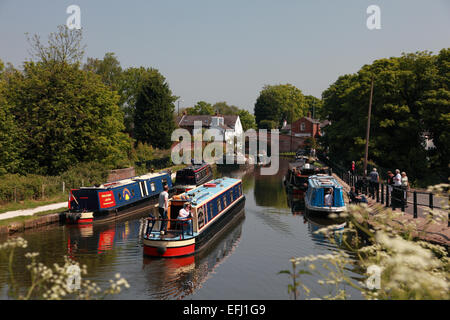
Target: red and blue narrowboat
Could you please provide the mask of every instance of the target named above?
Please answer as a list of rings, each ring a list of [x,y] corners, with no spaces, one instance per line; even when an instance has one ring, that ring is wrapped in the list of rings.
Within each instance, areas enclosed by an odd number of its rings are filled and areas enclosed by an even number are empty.
[[[191,255],[199,251],[221,234],[226,228],[226,226],[239,217],[238,213],[243,211],[245,200],[242,190],[242,180],[225,177],[212,181],[182,194],[173,196],[169,201],[167,233],[160,234],[161,218],[149,217],[143,231],[143,246],[144,255],[156,257],[174,257]],[[187,201],[191,204],[191,213],[192,229],[188,227],[186,220],[178,220],[178,213]]]
[[[70,223],[83,223],[102,222],[109,221],[130,213],[131,211],[126,209],[145,202],[155,200],[162,191],[165,184],[169,186],[169,191],[173,189],[170,173],[164,172],[149,174],[112,182],[101,185],[97,187],[85,187],[70,190],[68,205],[69,211],[66,216],[66,220]]]
[[[213,172],[210,164],[206,163],[200,164],[193,164],[176,172],[175,183],[174,187],[175,189],[175,193],[178,194],[188,191],[213,179]]]

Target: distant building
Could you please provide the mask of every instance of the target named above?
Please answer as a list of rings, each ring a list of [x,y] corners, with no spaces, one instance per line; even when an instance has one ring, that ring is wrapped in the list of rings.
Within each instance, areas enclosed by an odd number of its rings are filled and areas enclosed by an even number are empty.
[[[313,137],[318,137],[323,135],[322,129],[330,123],[328,120],[322,121],[322,122],[316,119],[311,118],[309,113],[307,117],[303,117],[295,121],[291,125],[284,121],[281,130],[282,132],[286,132],[288,135],[292,135],[296,137],[306,137],[304,138]]]
[[[239,115],[221,115],[217,114],[212,116],[210,115],[184,115],[176,119],[178,126],[187,130],[193,135],[194,123],[196,121],[201,121],[202,125],[202,128],[209,129],[218,129],[225,138],[227,140],[243,134],[243,128],[240,119]]]

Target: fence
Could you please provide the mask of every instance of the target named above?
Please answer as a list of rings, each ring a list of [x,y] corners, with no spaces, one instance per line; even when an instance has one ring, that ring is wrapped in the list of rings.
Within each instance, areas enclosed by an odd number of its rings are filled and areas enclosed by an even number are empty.
[[[356,192],[362,193],[369,196],[377,202],[393,209],[400,208],[402,212],[405,212],[405,208],[412,204],[414,218],[418,218],[419,207],[434,209],[443,209],[442,207],[436,204],[436,199],[443,200],[447,200],[437,196],[430,192],[414,190],[409,190],[403,187],[389,185],[384,182],[371,184],[370,181],[362,176],[357,175],[353,175],[350,171],[346,170],[323,155],[319,155],[318,158],[327,165],[332,168],[334,173],[336,174],[351,187],[355,187]],[[449,212],[448,226],[450,227],[450,214]]]

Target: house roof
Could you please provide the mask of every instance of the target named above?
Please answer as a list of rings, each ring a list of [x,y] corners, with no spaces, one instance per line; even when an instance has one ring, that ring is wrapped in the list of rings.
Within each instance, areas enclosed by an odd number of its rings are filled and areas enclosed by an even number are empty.
[[[195,121],[200,121],[202,122],[202,126],[210,126],[212,117],[216,117],[218,115],[184,115],[180,118],[177,117],[177,122],[180,127],[193,127]],[[234,129],[238,118],[238,115],[219,115],[219,117],[223,117],[224,119],[224,125],[219,127],[221,127],[226,129],[230,128]]]
[[[331,122],[329,120],[325,120],[321,122],[320,123],[319,127],[322,128],[330,124]]]

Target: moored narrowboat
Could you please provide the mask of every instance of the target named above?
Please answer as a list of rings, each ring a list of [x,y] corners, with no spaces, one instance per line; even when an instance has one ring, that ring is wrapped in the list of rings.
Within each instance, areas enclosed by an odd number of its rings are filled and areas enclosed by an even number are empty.
[[[178,194],[188,191],[192,189],[213,179],[213,172],[210,164],[206,163],[200,164],[193,164],[176,172],[175,183],[174,187],[175,189],[175,193]]]
[[[190,255],[199,251],[215,238],[221,234],[227,225],[233,221],[243,209],[245,201],[245,197],[242,191],[242,180],[224,177],[212,181],[182,194],[173,196],[169,202],[167,228],[165,233],[161,235],[160,228],[162,219],[155,217],[148,218],[143,233],[143,237],[144,255],[158,257],[173,257]],[[192,223],[192,228],[189,227],[187,221],[178,219],[178,213],[187,201],[191,204],[190,218],[189,219]]]
[[[343,187],[334,177],[327,175],[320,174],[311,176],[308,179],[308,188],[304,197],[305,201],[305,206],[307,210],[317,213],[339,213],[345,211],[346,207],[343,196]]]
[[[308,178],[313,175],[320,174],[330,173],[330,169],[327,167],[320,167],[314,164],[308,157],[304,156],[297,156],[295,162],[289,163],[289,167],[284,180],[286,188],[291,192],[298,195],[303,196],[308,188]]]
[[[69,223],[82,223],[103,222],[112,220],[131,212],[126,208],[149,201],[154,201],[163,190],[163,186],[167,183],[170,193],[173,188],[170,174],[166,172],[160,172],[107,183],[93,187],[85,187],[70,190],[68,205],[69,211],[66,215],[66,221]]]

